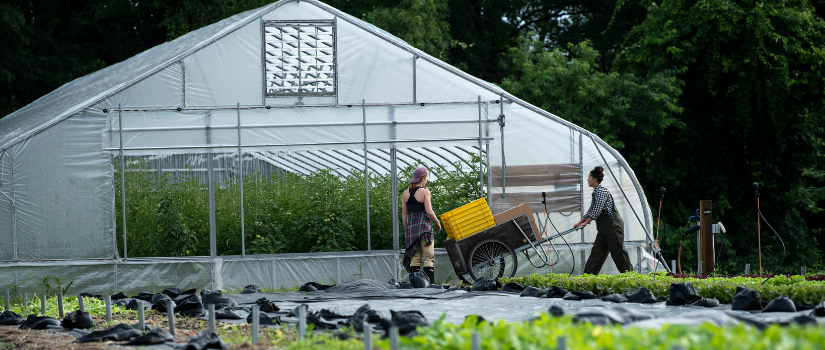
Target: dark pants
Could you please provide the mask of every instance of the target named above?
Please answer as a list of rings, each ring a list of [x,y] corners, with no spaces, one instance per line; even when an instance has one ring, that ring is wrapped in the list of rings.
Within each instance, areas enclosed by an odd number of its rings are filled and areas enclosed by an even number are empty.
[[[596,220],[595,219],[598,233],[589,257],[585,265],[584,273],[593,274],[598,274],[607,258],[609,252],[614,262],[620,272],[632,271],[633,269],[627,252],[623,244],[624,240],[624,222],[616,209],[614,211],[612,220],[607,213],[603,211]]]

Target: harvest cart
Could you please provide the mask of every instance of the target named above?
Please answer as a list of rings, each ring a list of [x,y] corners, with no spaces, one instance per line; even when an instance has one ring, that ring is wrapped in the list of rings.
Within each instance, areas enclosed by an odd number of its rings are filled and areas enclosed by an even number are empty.
[[[537,269],[555,264],[549,260],[548,252],[541,248],[542,244],[578,230],[570,229],[544,239],[538,240],[527,215],[525,214],[496,225],[490,228],[458,240],[447,239],[444,243],[457,276],[463,281],[471,284],[482,278],[493,279],[504,277],[512,277],[516,274],[518,267],[518,256],[520,252]],[[535,252],[540,261],[536,264],[529,254],[531,249]]]

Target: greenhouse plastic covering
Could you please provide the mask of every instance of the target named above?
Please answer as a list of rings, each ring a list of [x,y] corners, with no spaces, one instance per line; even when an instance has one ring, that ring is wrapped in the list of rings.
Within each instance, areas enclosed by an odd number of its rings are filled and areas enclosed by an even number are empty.
[[[240,286],[262,277],[261,285],[280,286],[282,277],[266,278],[268,269],[292,276],[284,281],[301,283],[311,276],[299,271],[306,268],[320,276],[350,277],[332,272],[353,265],[305,254],[300,257],[319,264],[300,265],[297,259],[249,255],[222,261],[221,252],[208,258],[125,260],[118,248],[120,220],[118,214],[119,158],[179,169],[195,169],[191,175],[202,181],[216,181],[258,170],[307,174],[324,169],[342,176],[364,171],[407,178],[408,174],[393,173],[392,155],[396,155],[396,167],[460,165],[465,171],[481,167],[489,182],[478,186],[486,190],[490,204],[507,203],[508,194],[519,193],[536,202],[543,191],[552,204],[546,216],[541,208],[532,208],[549,233],[570,228],[590,205],[590,193],[585,181],[587,171],[598,165],[606,167],[603,185],[611,191],[625,223],[625,236],[633,264],[641,272],[652,270],[652,219],[645,195],[625,159],[596,135],[523,101],[501,89],[435,59],[394,36],[318,1],[284,0],[225,19],[148,50],[122,62],[77,79],[0,120],[0,249],[1,273],[21,284],[30,277],[59,273],[48,269],[74,261],[58,275],[76,274],[75,281],[98,279],[109,288],[133,288],[129,283],[155,284],[153,278],[167,279],[186,286],[199,287],[224,281],[225,285]],[[277,66],[277,51],[267,25],[320,23],[334,27],[334,65],[326,65],[334,77],[334,94],[277,95]],[[561,166],[579,172],[554,185],[492,186],[494,177],[505,177],[506,167]],[[553,269],[578,273],[597,232],[590,227],[554,241],[560,261]],[[379,279],[393,276],[400,270],[394,253],[360,252],[370,257],[369,272]],[[303,77],[318,78],[322,72],[295,62]],[[227,163],[206,180],[204,163]],[[439,255],[440,275],[452,274],[447,257]],[[128,272],[136,283],[116,277],[114,284],[103,279]],[[519,274],[531,272],[522,258]],[[609,259],[603,272],[616,271]]]

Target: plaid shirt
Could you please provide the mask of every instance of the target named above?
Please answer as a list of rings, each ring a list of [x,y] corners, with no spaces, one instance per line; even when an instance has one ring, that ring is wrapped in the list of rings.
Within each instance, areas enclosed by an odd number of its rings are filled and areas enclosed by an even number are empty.
[[[422,212],[410,212],[405,229],[405,242],[406,246],[404,259],[403,262],[405,267],[409,271],[410,262],[412,258],[416,253],[419,247],[418,241],[422,238],[426,239],[428,243],[432,244],[434,240],[434,232],[432,228],[432,225],[426,213]]]
[[[585,217],[589,217],[594,220],[597,219],[603,210],[612,218],[614,209],[614,202],[612,196],[607,189],[599,184],[594,190],[592,194],[592,201],[590,209],[585,215]]]

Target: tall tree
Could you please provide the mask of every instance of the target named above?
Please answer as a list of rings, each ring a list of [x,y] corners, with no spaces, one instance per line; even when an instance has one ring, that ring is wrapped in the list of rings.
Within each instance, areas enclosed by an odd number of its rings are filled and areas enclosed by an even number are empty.
[[[667,129],[661,151],[649,165],[632,164],[649,192],[665,184],[670,190],[670,198],[681,205],[669,206],[665,217],[672,222],[682,222],[701,199],[713,199],[715,219],[726,223],[729,232],[723,268],[739,271],[743,262],[757,263],[758,235],[752,182],[760,182],[762,211],[782,238],[789,253],[784,265],[812,265],[822,258],[816,243],[801,215],[802,211],[811,210],[802,189],[807,185],[802,170],[822,166],[825,101],[825,22],[815,15],[813,7],[805,0],[764,2],[752,0],[724,1],[667,0],[650,6],[647,18],[631,32],[626,48],[618,56],[623,71],[645,74],[673,73],[685,84],[679,102],[685,109],[682,120],[687,127]],[[763,223],[761,237],[762,265],[772,269],[777,266],[782,255],[780,242]]]

